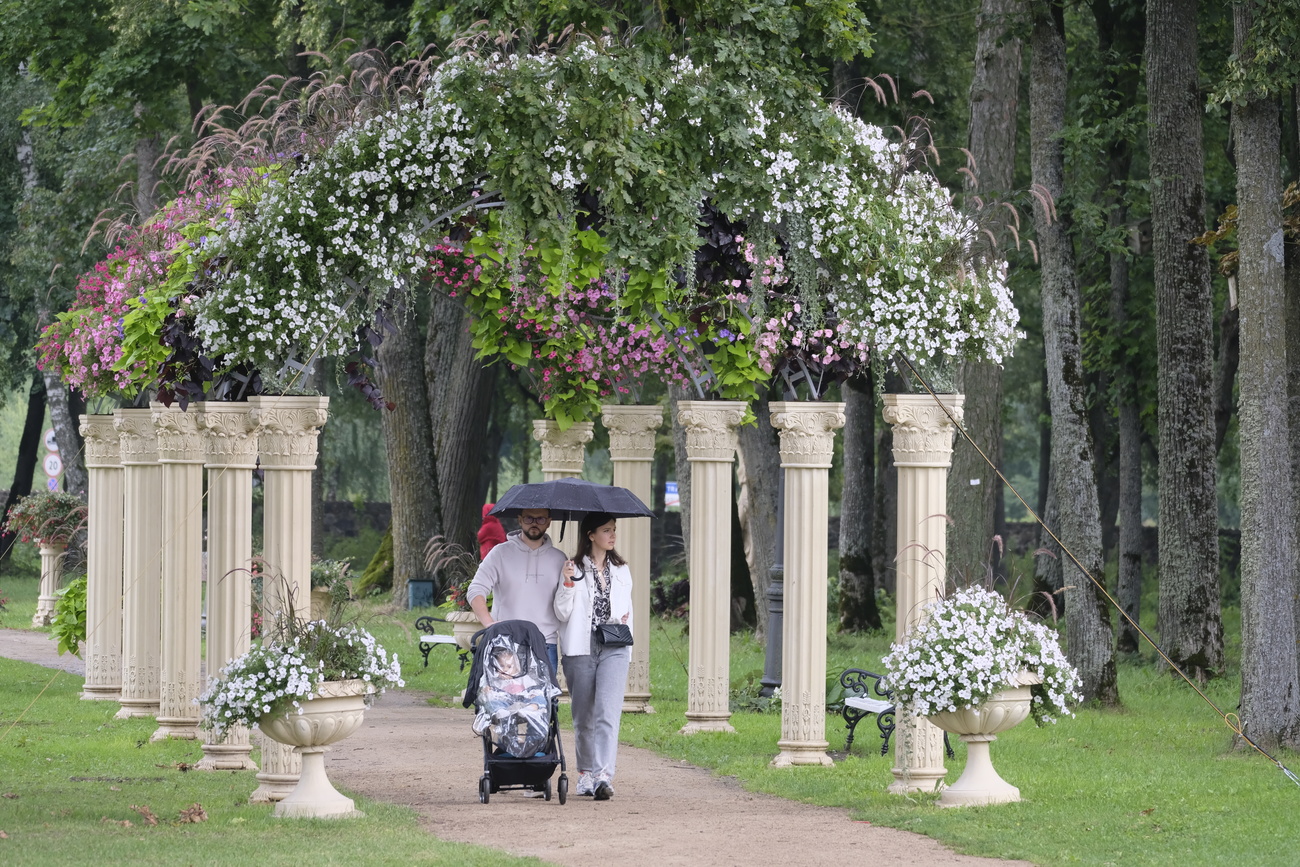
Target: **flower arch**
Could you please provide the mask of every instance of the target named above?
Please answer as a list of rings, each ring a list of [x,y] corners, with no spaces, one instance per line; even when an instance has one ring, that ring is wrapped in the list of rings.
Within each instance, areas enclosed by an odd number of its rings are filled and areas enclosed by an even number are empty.
[[[891,141],[884,132],[790,81],[724,74],[688,57],[660,57],[610,40],[575,38],[558,50],[538,53],[463,53],[425,68],[382,108],[346,126],[309,154],[262,152],[222,171],[214,197],[192,193],[154,221],[174,242],[165,252],[165,268],[135,269],[121,279],[129,300],[119,328],[111,386],[195,395],[223,370],[241,368],[285,375],[314,357],[347,353],[382,338],[380,324],[405,296],[423,287],[446,290],[470,309],[478,352],[535,370],[548,413],[566,426],[645,375],[667,373],[707,393],[744,400],[775,374],[842,378],[858,366],[895,353],[1004,359],[1019,335],[1001,258],[979,248],[977,226],[954,209],[946,191],[916,163],[917,143]],[[43,338],[43,356],[85,387],[109,387],[104,378],[82,377],[66,331],[55,328]]]

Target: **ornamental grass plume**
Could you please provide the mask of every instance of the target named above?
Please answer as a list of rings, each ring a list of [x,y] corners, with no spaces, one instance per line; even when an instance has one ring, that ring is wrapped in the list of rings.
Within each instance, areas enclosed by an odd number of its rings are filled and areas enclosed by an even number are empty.
[[[1006,599],[992,591],[973,584],[926,606],[924,619],[884,659],[887,683],[899,708],[907,714],[920,717],[982,705],[996,692],[1021,685],[1020,674],[1026,671],[1038,676],[1042,682],[1032,686],[1031,712],[1037,724],[1055,723],[1057,715],[1073,715],[1071,707],[1081,701],[1079,676],[1062,651],[1056,632],[1024,611],[1011,608]]]

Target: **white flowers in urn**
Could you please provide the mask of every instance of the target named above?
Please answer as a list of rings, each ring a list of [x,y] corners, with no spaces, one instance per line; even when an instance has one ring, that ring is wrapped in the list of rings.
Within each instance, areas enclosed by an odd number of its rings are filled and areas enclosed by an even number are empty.
[[[1070,706],[1081,701],[1079,676],[1062,651],[1055,631],[1023,611],[1011,608],[1002,596],[981,586],[969,586],[928,605],[925,619],[884,660],[887,682],[900,709],[917,717],[978,707],[1001,690],[1033,683],[1031,712],[1037,724],[1054,723],[1059,715],[1073,715]]]

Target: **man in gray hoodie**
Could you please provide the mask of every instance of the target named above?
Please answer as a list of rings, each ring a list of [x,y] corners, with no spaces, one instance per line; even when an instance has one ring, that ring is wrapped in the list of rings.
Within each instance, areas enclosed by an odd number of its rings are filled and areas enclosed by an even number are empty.
[[[483,560],[467,592],[470,606],[485,627],[498,620],[522,619],[533,622],[545,638],[553,672],[558,671],[557,639],[559,624],[553,609],[553,600],[567,556],[553,545],[546,532],[550,524],[549,509],[524,509],[519,516],[520,530],[509,533],[505,543],[495,545]],[[494,599],[490,612],[486,600],[489,595]]]

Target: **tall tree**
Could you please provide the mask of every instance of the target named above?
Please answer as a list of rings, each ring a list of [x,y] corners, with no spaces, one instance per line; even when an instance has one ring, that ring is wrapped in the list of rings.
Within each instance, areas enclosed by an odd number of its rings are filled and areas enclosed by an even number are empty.
[[[1064,152],[1062,139],[1067,91],[1064,9],[1058,0],[1031,0],[1032,20],[1030,90],[1032,176],[1039,197],[1034,212],[1042,266],[1041,289],[1048,384],[1052,413],[1052,479],[1060,514],[1059,537],[1089,575],[1100,577],[1103,573],[1099,507],[1094,472],[1094,453],[1088,426],[1080,328],[1080,300],[1067,215],[1054,213],[1064,191]],[[1079,669],[1084,698],[1112,705],[1119,701],[1111,626],[1104,600],[1088,576],[1079,575],[1066,595],[1068,651],[1072,663]]]
[[[1146,75],[1149,104],[1148,142],[1150,163],[1152,227],[1157,309],[1159,408],[1159,617],[1161,644],[1174,662],[1202,680],[1223,666],[1223,632],[1219,599],[1217,531],[1213,311],[1208,258],[1203,248],[1190,242],[1204,230],[1205,214],[1202,102],[1198,84],[1197,0],[1149,0],[1147,7]]]
[[[876,441],[875,420],[877,412],[873,380],[869,374],[846,381],[842,388],[845,410],[839,540],[839,629],[844,632],[883,628],[876,598],[877,583],[873,566],[873,532],[875,525],[875,455]]]
[[[1021,42],[1016,29],[1024,9],[1020,0],[982,0],[978,20],[978,34],[970,96],[968,146],[973,164],[973,178],[967,177],[967,195],[979,197],[985,222],[1001,240],[1007,212],[997,204],[1009,198],[1014,184],[1021,62]],[[997,553],[993,542],[1001,481],[972,444],[959,435],[954,447],[948,486],[948,511],[953,520],[948,537],[947,565],[949,572],[975,579],[994,569]],[[1003,380],[1001,367],[988,362],[970,361],[962,363],[958,386],[965,394],[964,427],[992,461],[1001,464]]]
[[[755,600],[755,639],[761,643],[766,640],[769,618],[766,594],[769,585],[776,552],[781,471],[778,434],[768,421],[770,414],[767,398],[761,398],[753,407],[758,422],[741,426],[738,432],[737,475],[741,492],[737,499],[743,542]]]
[[[1239,422],[1242,550],[1241,583],[1242,639],[1241,716],[1245,732],[1264,747],[1300,744],[1300,674],[1297,670],[1295,605],[1278,603],[1295,597],[1296,533],[1291,472],[1287,388],[1287,350],[1279,106],[1266,55],[1261,59],[1257,48],[1268,41],[1255,30],[1277,25],[1267,11],[1257,18],[1255,3],[1240,2],[1234,6],[1234,55],[1243,62],[1248,77],[1233,93],[1233,122],[1238,184],[1239,293],[1241,346]]]

